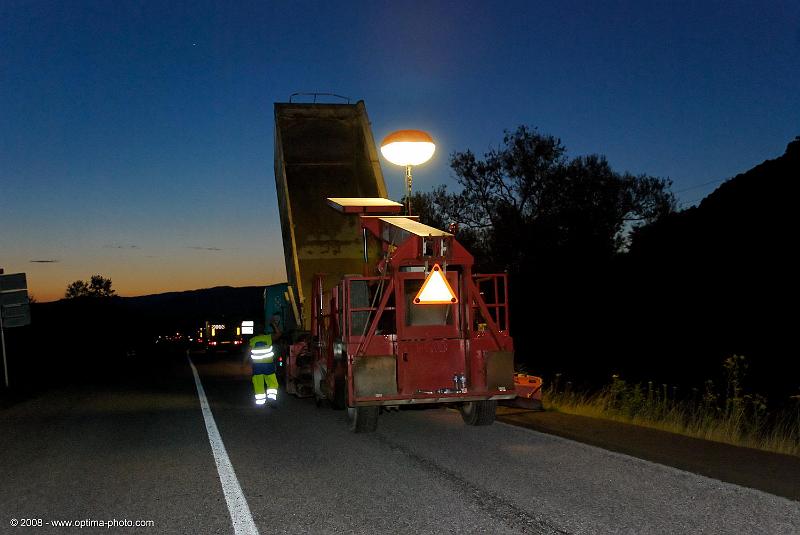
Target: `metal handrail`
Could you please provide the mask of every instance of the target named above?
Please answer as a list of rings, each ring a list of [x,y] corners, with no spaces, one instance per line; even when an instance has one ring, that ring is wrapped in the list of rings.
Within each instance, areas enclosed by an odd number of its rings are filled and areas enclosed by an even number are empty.
[[[344,100],[350,105],[351,98],[346,96],[338,95],[340,94],[321,92],[297,92],[290,95],[289,99],[289,103],[293,103],[293,98],[297,96],[314,96],[312,103],[317,104],[317,96],[326,96],[338,98]]]

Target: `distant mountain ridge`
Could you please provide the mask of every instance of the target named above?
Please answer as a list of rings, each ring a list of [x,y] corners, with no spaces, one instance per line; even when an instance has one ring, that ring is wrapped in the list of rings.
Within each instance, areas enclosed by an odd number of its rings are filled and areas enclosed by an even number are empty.
[[[235,287],[219,286],[211,288],[129,297],[115,297],[111,299],[80,298],[75,300],[65,299],[54,302],[36,303],[32,311],[35,322],[42,321],[46,326],[58,322],[72,322],[82,318],[92,318],[91,322],[104,324],[103,329],[117,330],[122,322],[130,327],[132,333],[149,335],[177,331],[193,332],[208,320],[238,322],[244,319],[251,319],[257,322],[263,322],[263,286]]]
[[[212,288],[121,298],[127,308],[137,315],[148,317],[150,321],[166,324],[173,323],[190,328],[207,320],[220,320],[228,318],[239,320],[246,318],[261,320],[263,315],[263,286],[237,287],[220,286]]]
[[[252,300],[256,294],[261,299],[265,286],[250,286],[244,287],[216,286],[209,288],[168,292],[138,296],[122,297],[120,298],[135,305],[145,306],[152,303],[161,303],[170,302],[179,303],[188,301],[197,303],[201,302],[216,303],[219,305],[223,305],[233,299],[239,299]]]

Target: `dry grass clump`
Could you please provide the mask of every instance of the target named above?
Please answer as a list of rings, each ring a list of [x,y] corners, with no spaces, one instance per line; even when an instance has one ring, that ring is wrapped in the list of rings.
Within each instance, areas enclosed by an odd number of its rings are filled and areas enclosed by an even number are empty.
[[[560,384],[562,379],[557,375],[553,383],[544,393],[544,403],[548,409],[573,414],[614,420],[710,440],[786,454],[800,456],[800,395],[792,396],[786,407],[778,411],[769,411],[766,398],[758,394],[745,393],[741,385],[747,366],[745,357],[733,355],[724,361],[726,385],[723,393],[719,393],[712,381],[706,381],[703,389],[692,389],[690,395],[681,396],[677,387],[660,384],[631,384],[616,375],[612,376],[612,382],[597,393],[590,394],[573,391],[571,383]]]

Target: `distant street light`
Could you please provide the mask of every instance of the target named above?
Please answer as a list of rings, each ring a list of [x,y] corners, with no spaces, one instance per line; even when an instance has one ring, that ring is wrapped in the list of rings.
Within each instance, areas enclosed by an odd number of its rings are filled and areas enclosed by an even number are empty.
[[[412,174],[411,169],[413,165],[419,165],[428,161],[434,153],[435,145],[432,138],[428,133],[418,130],[401,130],[390,133],[381,143],[381,152],[386,159],[393,164],[405,167],[406,171],[405,177],[406,181],[406,203],[407,215],[411,215]]]

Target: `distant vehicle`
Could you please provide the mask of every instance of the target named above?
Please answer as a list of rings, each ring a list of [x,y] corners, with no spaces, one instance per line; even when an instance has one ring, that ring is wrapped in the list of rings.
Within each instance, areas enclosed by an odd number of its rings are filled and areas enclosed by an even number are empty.
[[[227,353],[241,352],[244,342],[241,331],[241,327],[239,323],[227,323],[211,321],[206,321],[204,326],[200,334],[199,345],[209,354],[228,352]]]

